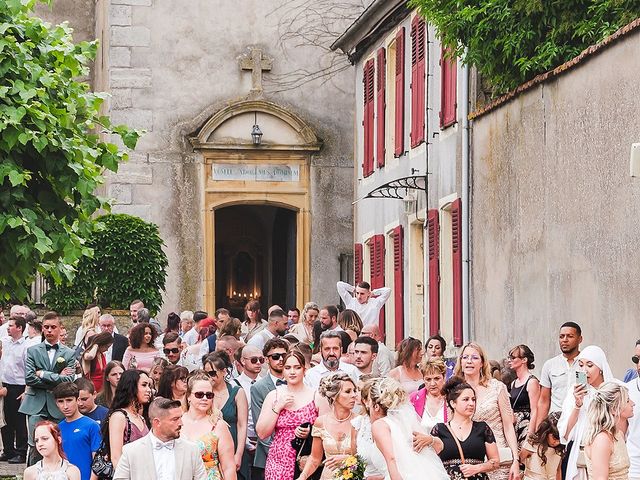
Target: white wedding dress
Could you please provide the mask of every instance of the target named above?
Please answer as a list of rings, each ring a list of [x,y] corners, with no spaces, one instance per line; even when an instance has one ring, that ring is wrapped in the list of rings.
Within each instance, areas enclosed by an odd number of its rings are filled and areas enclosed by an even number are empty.
[[[432,448],[424,448],[420,453],[413,451],[413,431],[428,433],[422,425],[413,407],[407,403],[397,409],[388,411],[387,416],[380,419],[386,422],[390,430],[398,470],[403,480],[451,480],[438,456]]]

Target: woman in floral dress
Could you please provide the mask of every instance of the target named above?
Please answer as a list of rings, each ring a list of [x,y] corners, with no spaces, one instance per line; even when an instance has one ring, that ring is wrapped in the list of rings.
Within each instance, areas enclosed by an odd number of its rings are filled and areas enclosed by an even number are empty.
[[[220,412],[213,409],[213,388],[208,375],[204,372],[196,372],[188,379],[186,398],[188,409],[183,416],[183,425],[181,431],[182,437],[198,444],[207,473],[207,480],[233,480],[237,479],[233,443],[227,424],[221,418]]]

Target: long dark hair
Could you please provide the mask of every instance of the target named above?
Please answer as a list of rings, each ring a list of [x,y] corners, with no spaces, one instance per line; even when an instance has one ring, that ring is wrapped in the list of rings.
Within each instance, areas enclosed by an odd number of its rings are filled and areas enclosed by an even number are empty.
[[[157,395],[168,399],[179,400],[173,398],[173,385],[179,378],[184,377],[184,378],[188,377],[189,373],[188,369],[182,366],[170,364],[165,367],[158,383]]]
[[[82,355],[83,359],[86,352],[90,350],[95,344],[98,348],[106,346],[113,344],[113,337],[111,333],[107,332],[102,332],[93,336],[92,336],[84,351]],[[90,363],[92,372],[96,364],[99,359],[99,353],[97,353],[93,360]]]
[[[180,322],[181,320],[179,315],[174,312],[172,312],[168,314],[167,321],[167,326],[164,331],[165,334],[171,332],[179,332],[180,326]]]
[[[106,449],[110,454],[109,428],[110,418],[115,411],[124,409],[138,403],[137,397],[138,395],[138,385],[141,375],[149,376],[146,372],[134,369],[124,371],[116,388],[113,400],[106,419],[104,421],[101,429],[102,439]],[[143,417],[149,427],[148,414],[148,404],[143,406]]]
[[[398,350],[396,366],[403,366],[407,367],[413,355],[414,351],[422,348],[422,342],[419,340],[412,337],[409,337],[402,340],[398,347]]]
[[[102,388],[98,395],[98,396],[102,401],[107,408],[110,408],[114,398],[114,392],[112,392],[111,385],[108,381],[108,378],[112,370],[117,367],[121,368],[123,371],[123,375],[126,370],[122,362],[115,360],[108,363],[107,364],[104,371],[103,378]]]
[[[555,447],[550,447],[548,440],[548,436],[550,435],[559,440],[560,438],[557,424],[559,417],[559,412],[553,412],[537,426],[535,433],[529,435],[529,443],[535,448],[537,448],[537,455],[541,459],[543,467],[547,461],[546,452],[549,448],[553,448],[559,455],[563,455],[564,451],[564,445],[560,444]]]

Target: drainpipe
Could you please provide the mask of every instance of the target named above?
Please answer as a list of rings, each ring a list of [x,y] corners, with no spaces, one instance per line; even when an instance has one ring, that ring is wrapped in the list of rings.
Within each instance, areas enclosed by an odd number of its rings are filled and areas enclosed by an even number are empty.
[[[462,190],[461,194],[462,210],[462,293],[463,341],[467,342],[471,340],[471,324],[469,287],[470,281],[470,260],[469,256],[470,246],[469,232],[470,228],[469,220],[470,202],[469,170],[470,164],[470,126],[468,117],[469,113],[469,66],[463,63],[462,68],[462,92],[463,98],[461,110],[462,124],[462,163],[461,167],[462,175]]]

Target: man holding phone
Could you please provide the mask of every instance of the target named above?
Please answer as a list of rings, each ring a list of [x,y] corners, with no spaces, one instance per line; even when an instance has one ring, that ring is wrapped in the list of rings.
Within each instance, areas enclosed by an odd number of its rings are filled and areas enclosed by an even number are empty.
[[[540,381],[541,391],[538,406],[537,422],[543,421],[550,412],[560,412],[568,389],[576,383],[577,359],[580,352],[579,348],[582,341],[581,327],[576,322],[566,322],[560,327],[559,342],[561,354],[546,361],[543,366]],[[537,425],[530,426],[530,431],[535,431]]]

